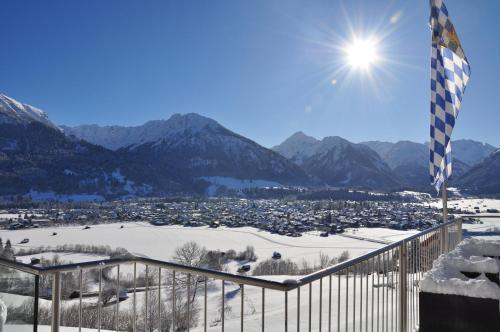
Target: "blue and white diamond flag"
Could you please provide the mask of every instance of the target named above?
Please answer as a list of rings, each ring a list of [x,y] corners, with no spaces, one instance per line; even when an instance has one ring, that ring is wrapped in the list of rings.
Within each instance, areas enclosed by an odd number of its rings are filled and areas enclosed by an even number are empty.
[[[443,0],[430,0],[431,11],[430,18],[430,25],[432,32],[431,63],[431,95],[430,144],[430,176],[431,182],[439,192],[443,182],[447,181],[452,175],[451,136],[460,107],[463,95],[470,76],[470,67],[446,8]]]

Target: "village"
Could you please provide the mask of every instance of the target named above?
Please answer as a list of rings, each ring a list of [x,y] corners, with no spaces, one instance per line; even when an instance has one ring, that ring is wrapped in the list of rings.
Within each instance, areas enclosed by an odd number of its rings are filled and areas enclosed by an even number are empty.
[[[400,230],[413,229],[423,230],[438,224],[440,219],[440,210],[430,204],[387,201],[339,201],[326,200],[312,201],[269,199],[214,198],[203,200],[180,200],[144,199],[98,203],[48,205],[35,208],[7,208],[0,211],[0,228],[12,230],[28,228],[37,228],[57,226],[80,225],[86,229],[98,224],[122,222],[141,221],[157,226],[168,225],[179,225],[187,227],[208,226],[214,229],[221,226],[232,227],[250,227],[292,237],[299,237],[302,233],[312,231],[321,231],[321,237],[343,232],[345,228],[369,227],[388,228]],[[467,213],[464,211],[451,209],[450,213]]]

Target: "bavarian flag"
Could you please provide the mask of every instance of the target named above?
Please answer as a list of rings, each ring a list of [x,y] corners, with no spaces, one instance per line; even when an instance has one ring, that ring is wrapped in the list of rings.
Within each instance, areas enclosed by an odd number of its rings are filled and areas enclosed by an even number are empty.
[[[451,140],[451,135],[459,112],[462,99],[470,74],[470,67],[455,29],[450,19],[447,8],[442,0],[430,0],[431,11],[430,16],[430,27],[432,31],[431,60],[431,72],[430,135],[430,160],[429,169],[431,182],[439,192],[443,183],[451,177],[452,173]]]

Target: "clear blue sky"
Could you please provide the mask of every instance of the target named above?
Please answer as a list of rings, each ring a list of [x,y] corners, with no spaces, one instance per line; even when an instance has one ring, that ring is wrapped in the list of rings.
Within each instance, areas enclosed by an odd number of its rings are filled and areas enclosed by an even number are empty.
[[[277,0],[148,1],[102,0],[43,1],[2,0],[0,67],[0,92],[46,110],[54,123],[70,125],[93,123],[101,124],[138,125],[153,119],[165,119],[175,113],[196,112],[215,119],[227,127],[268,147],[278,143],[299,129],[318,138],[330,135],[339,135],[356,142],[367,140],[395,141],[405,139],[423,142],[428,139],[429,103],[429,55],[428,0],[393,1]],[[500,1],[447,0],[447,5],[472,67],[472,74],[454,134],[454,138],[472,138],[500,146],[500,113],[497,98],[500,94],[500,29],[498,25]],[[360,36],[375,35],[381,38],[378,48],[383,58],[369,73],[356,71],[349,73],[340,69],[345,63],[344,55],[335,48],[351,38],[353,31]]]

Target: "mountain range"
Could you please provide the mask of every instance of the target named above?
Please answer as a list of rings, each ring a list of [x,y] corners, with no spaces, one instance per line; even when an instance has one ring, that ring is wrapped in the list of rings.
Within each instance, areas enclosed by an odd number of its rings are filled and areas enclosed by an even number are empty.
[[[110,127],[104,130],[111,134],[98,136],[110,146],[90,138],[82,139],[75,128],[73,132],[67,127],[58,127],[49,120],[46,113],[4,95],[0,96],[0,195],[13,195],[49,193],[68,196],[89,195],[105,199],[138,195],[161,195],[171,193],[183,193],[204,192],[215,182],[225,184],[229,178],[235,182],[247,180],[239,185],[252,186],[252,180],[271,185],[296,185],[308,182],[308,177],[302,169],[281,155],[227,129],[215,121],[196,114],[176,115],[167,120],[149,122],[143,126],[131,128]]]
[[[209,177],[229,177],[239,179],[252,179],[267,180],[285,184],[299,184],[307,181],[307,177],[301,169],[279,154],[267,149],[248,139],[225,128],[215,121],[197,114],[191,113],[186,115],[175,114],[168,120],[151,121],[141,126],[133,127],[121,127],[117,126],[101,127],[95,125],[70,128],[62,127],[66,134],[116,151],[121,154],[158,166],[173,179],[182,183],[186,183],[198,178]]]
[[[391,189],[401,187],[427,191],[432,190],[429,183],[428,168],[428,158],[429,154],[428,143],[419,143],[408,141],[389,142],[377,141],[369,141],[356,144],[347,141],[339,137],[326,137],[321,140],[306,135],[302,132],[297,132],[291,136],[279,145],[271,148],[302,167],[314,178],[318,178],[324,183],[334,186],[350,186]],[[453,164],[453,178],[459,178],[471,168],[481,162],[496,149],[491,145],[469,140],[459,140],[452,142],[454,159]],[[329,156],[332,162],[329,166],[325,162],[325,156]],[[351,176],[356,173],[356,177]]]
[[[244,188],[259,186],[278,186],[347,187],[386,190],[408,189],[429,190],[427,168],[428,144],[403,141],[394,143],[374,141],[354,143],[338,136],[326,137],[320,140],[300,132],[294,134],[279,145],[269,149],[224,127],[214,120],[195,114],[175,114],[167,120],[155,120],[136,127],[84,125],[74,127],[58,126],[50,121],[46,113],[35,107],[24,104],[4,95],[0,96],[0,196],[29,194],[33,196],[50,193],[67,197],[89,196],[104,199],[150,195],[212,193],[223,187]],[[491,145],[469,140],[457,140],[452,143],[454,154],[454,184],[478,193],[500,194],[500,184],[487,179],[500,170],[500,153]]]
[[[398,177],[403,185],[422,190],[429,186],[428,165],[429,152],[428,143],[419,143],[408,141],[401,141],[394,143],[376,141],[362,142],[378,153]],[[472,140],[457,140],[452,142],[453,169],[452,184],[472,167],[480,163],[489,155],[497,149],[493,146]]]
[[[301,132],[297,132],[282,143],[272,149],[295,163],[306,171],[317,184],[323,184],[336,187],[351,187],[382,188],[391,189],[400,187],[399,181],[394,177],[390,168],[375,151],[365,145],[352,143],[340,137],[334,136],[318,140]]]
[[[457,185],[462,188],[467,188],[468,191],[474,194],[498,195],[500,192],[500,149],[497,149],[480,163],[474,166],[465,174],[457,180]]]

